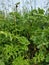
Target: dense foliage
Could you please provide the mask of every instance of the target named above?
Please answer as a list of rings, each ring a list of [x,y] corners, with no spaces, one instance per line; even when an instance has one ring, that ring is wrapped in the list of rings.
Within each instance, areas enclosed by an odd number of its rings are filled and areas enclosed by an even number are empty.
[[[44,10],[40,9],[36,10],[34,10],[28,13],[24,13],[24,15],[19,14],[21,13],[16,12],[12,12],[8,15],[6,19],[4,19],[4,16],[0,16],[0,65],[49,65],[48,62],[49,64],[49,15],[45,15]]]

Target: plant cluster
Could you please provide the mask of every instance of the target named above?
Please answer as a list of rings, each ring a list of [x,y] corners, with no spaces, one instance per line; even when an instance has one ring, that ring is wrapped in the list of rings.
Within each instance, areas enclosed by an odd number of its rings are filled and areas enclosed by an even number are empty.
[[[28,13],[24,13],[24,15],[21,15],[21,14],[17,12],[13,12],[9,13],[9,18],[8,16],[6,17],[8,18],[4,19],[5,18],[0,16],[0,65],[49,65],[49,15],[45,15],[44,10],[40,9],[37,10],[32,10],[32,11]]]

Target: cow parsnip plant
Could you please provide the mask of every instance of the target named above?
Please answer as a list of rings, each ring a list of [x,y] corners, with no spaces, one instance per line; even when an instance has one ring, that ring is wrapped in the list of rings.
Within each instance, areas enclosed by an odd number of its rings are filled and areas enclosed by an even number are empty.
[[[19,14],[21,13],[16,12],[12,13],[14,12],[9,13],[9,17],[8,15],[6,19],[4,19],[4,15],[2,18],[0,15],[0,65],[49,65],[49,15],[45,15],[45,14],[44,10],[43,10],[39,8],[38,10],[34,10],[28,13],[24,13],[24,15]]]

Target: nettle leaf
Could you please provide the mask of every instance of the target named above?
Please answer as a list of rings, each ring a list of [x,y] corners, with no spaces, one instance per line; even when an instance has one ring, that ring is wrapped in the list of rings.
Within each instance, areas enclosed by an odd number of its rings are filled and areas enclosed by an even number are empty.
[[[16,58],[12,63],[12,65],[27,65],[25,64],[29,65],[29,61],[28,60],[24,60],[23,57],[20,56]]]
[[[21,44],[24,45],[29,45],[30,43],[26,37],[22,36],[23,37],[16,37]]]
[[[20,49],[23,51],[28,51],[28,47],[26,45],[22,45],[21,47],[20,45]]]
[[[45,59],[43,51],[39,51],[41,52],[35,54],[35,58],[34,56],[33,59],[32,59],[35,64],[38,63],[39,63]]]
[[[9,37],[11,41],[12,39],[11,34],[8,32],[0,31],[0,35],[2,35],[2,36],[7,38],[8,37]]]
[[[6,62],[9,58],[10,60],[11,55],[13,59],[16,57],[17,57],[17,52],[15,51],[19,51],[17,49],[17,47],[15,47],[12,45],[5,45],[4,49],[3,50],[3,55]]]

